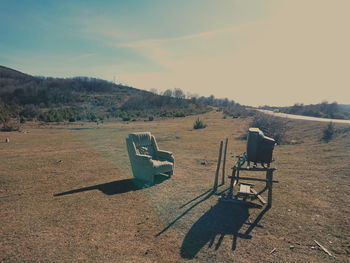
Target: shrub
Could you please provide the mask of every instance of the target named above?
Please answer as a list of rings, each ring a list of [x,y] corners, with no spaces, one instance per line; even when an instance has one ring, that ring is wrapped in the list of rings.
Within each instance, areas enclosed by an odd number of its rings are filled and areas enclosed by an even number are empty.
[[[19,131],[20,127],[13,124],[8,123],[4,125],[2,125],[4,126],[0,128],[0,131],[4,132]]]
[[[198,118],[197,119],[194,124],[193,128],[196,129],[201,129],[206,127],[207,126],[203,121]]]
[[[2,107],[1,103],[0,106],[0,122],[3,126],[3,127],[7,126],[9,121],[10,121],[11,117],[9,113],[6,108],[7,107]]]
[[[326,142],[328,142],[332,139],[334,135],[336,130],[335,131],[335,127],[334,123],[330,122],[327,126],[326,125],[324,129],[323,130],[323,135],[321,139],[322,140]]]
[[[282,144],[287,142],[286,133],[286,126],[287,122],[286,120],[279,117],[276,117],[268,115],[261,113],[257,113],[250,124],[250,127],[258,128],[262,131],[263,131],[265,135],[274,138],[277,144]]]
[[[185,117],[185,113],[181,111],[179,111],[175,112],[176,113],[172,116],[177,117]]]
[[[39,112],[38,111],[38,110],[34,105],[30,104],[29,105],[25,105],[22,111],[19,113],[20,115],[21,116],[29,118],[33,118],[37,116]]]
[[[130,121],[131,118],[128,116],[123,116],[122,119],[124,121]]]
[[[154,119],[154,117],[153,116],[149,116],[148,119],[149,121],[153,121]]]
[[[224,108],[223,111],[225,115],[231,116],[234,118],[242,117],[243,118],[249,117],[254,115],[255,113],[255,111],[254,110],[250,110],[248,109],[244,106],[237,104],[235,104]]]
[[[60,122],[64,120],[62,116],[62,112],[58,110],[54,109],[52,109],[47,112],[45,112],[39,115],[39,120],[46,122]]]
[[[87,115],[87,120],[91,122],[96,122],[97,120],[97,116],[92,112],[88,112]]]

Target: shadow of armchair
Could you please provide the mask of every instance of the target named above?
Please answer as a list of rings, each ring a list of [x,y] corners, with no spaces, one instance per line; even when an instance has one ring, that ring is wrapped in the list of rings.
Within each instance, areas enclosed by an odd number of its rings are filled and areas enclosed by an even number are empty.
[[[167,174],[172,177],[174,169],[174,164],[175,160],[172,153],[168,151],[160,150],[157,144],[155,137],[149,132],[140,132],[134,133],[128,135],[126,139],[126,143],[129,157],[131,165],[132,171],[134,177],[149,184],[154,184],[154,176],[160,174]]]

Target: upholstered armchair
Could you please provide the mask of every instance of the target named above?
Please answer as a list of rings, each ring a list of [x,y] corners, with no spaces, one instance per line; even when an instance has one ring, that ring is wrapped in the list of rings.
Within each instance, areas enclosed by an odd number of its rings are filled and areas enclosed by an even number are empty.
[[[126,143],[129,157],[133,174],[134,177],[148,184],[154,184],[154,176],[160,174],[168,174],[169,176],[173,175],[174,167],[174,158],[172,153],[167,151],[160,151],[155,138],[150,132],[139,132],[137,133],[133,133],[128,135],[126,139]]]

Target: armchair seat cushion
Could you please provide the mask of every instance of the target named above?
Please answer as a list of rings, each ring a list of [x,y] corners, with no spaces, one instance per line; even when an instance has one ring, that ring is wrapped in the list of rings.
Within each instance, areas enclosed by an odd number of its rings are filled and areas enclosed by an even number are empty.
[[[165,173],[173,170],[173,163],[166,161],[152,160],[153,168],[154,166],[155,172],[156,174]]]

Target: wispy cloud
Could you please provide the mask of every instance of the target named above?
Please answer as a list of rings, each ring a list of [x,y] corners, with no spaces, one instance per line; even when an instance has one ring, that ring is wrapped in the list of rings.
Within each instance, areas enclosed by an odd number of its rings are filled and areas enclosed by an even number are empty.
[[[115,44],[114,46],[119,47],[128,47],[133,48],[147,46],[154,44],[162,44],[162,43],[166,44],[170,42],[174,42],[190,40],[205,38],[212,37],[219,34],[226,33],[231,33],[236,30],[242,26],[234,26],[232,27],[225,28],[209,31],[203,32],[187,35],[175,37],[161,38],[150,39],[146,39],[135,41],[120,43]]]
[[[131,38],[131,34],[126,31],[128,30],[122,30],[120,24],[118,27],[118,23],[113,19],[101,15],[97,15],[89,16],[85,15],[78,17],[74,18],[74,23],[80,27],[80,33],[87,38],[91,38],[94,39],[98,38],[102,41],[107,41],[112,39],[118,41],[126,40]]]
[[[90,58],[97,55],[96,53],[88,53],[84,54],[81,54],[77,56],[72,57],[68,60],[71,62],[75,62],[86,59],[86,58]]]
[[[347,90],[350,84],[346,71],[349,67],[350,55],[350,36],[345,33],[350,20],[345,11],[350,7],[350,2],[340,1],[342,5],[334,5],[326,1],[311,1],[306,3],[302,1],[277,1],[269,16],[264,20],[249,24],[212,31],[172,38],[158,39],[149,39],[118,44],[134,49],[167,68],[167,72],[159,73],[155,72],[146,74],[140,73],[126,74],[122,77],[135,86],[147,89],[155,87],[160,90],[175,87],[181,87],[187,91],[233,98],[243,103],[257,105],[268,104],[283,105],[292,104],[296,102],[315,103],[327,99],[331,101],[335,100],[344,103],[349,94]]]

